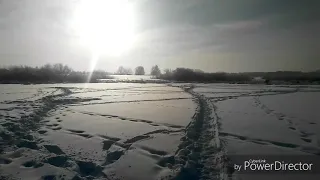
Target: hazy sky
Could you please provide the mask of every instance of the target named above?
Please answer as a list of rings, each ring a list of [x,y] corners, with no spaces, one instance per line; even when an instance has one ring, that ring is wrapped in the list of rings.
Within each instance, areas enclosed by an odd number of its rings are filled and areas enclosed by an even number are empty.
[[[156,63],[162,68],[168,68],[185,67],[199,69],[206,71],[224,71],[228,72],[253,71],[300,70],[306,71],[320,69],[320,0],[314,0],[135,0],[131,2],[134,8],[136,42],[130,50],[117,57],[103,55],[97,64],[97,68],[112,71],[116,70],[119,65],[133,68],[139,65],[143,65],[148,69]],[[38,66],[48,63],[65,63],[77,70],[85,70],[89,67],[91,55],[90,50],[79,43],[79,39],[70,28],[74,9],[79,5],[79,0],[0,0],[0,65],[27,65]]]

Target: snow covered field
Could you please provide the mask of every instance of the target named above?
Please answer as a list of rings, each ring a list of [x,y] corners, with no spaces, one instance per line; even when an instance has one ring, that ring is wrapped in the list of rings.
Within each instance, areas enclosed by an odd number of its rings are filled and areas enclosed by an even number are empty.
[[[5,85],[0,85],[0,179],[106,179],[113,180],[192,179],[223,179],[234,172],[227,171],[228,163],[224,157],[229,155],[278,154],[297,154],[320,155],[320,100],[320,86],[278,86],[211,84],[170,84],[102,83],[97,84]]]
[[[109,75],[112,77],[118,80],[138,80],[145,79],[143,80],[150,79],[153,77],[149,75]]]

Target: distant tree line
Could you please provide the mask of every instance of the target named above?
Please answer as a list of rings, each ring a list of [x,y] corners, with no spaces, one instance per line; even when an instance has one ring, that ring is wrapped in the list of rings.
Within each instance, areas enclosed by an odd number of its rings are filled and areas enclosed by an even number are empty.
[[[167,80],[181,81],[196,82],[222,82],[245,83],[249,83],[256,77],[260,77],[265,80],[267,84],[274,82],[274,81],[289,82],[297,84],[304,82],[310,83],[315,82],[320,82],[320,72],[318,71],[311,72],[289,71],[265,72],[259,72],[237,73],[228,73],[222,72],[210,73],[206,73],[200,70],[191,69],[185,68],[176,68],[175,70],[165,69],[163,74],[160,75],[159,78]]]
[[[164,70],[164,74],[161,74],[160,77],[161,79],[170,80],[180,81],[197,82],[227,82],[225,81],[232,82],[246,82],[251,80],[252,79],[248,76],[236,73],[226,73],[222,72],[212,73],[206,73],[200,70],[195,69],[181,68],[177,68],[173,71],[169,69]]]
[[[249,83],[252,82],[254,78],[259,77],[264,80],[266,84],[271,84],[276,81],[293,83],[297,84],[302,83],[314,83],[312,82],[320,83],[320,72],[319,70],[311,72],[289,71],[265,72],[255,72],[233,73],[218,72],[214,73],[207,73],[197,69],[177,68],[175,70],[167,69],[163,69],[163,74],[157,64],[151,68],[150,74],[156,78],[174,81],[197,82],[213,82]],[[13,66],[5,68],[0,68],[0,83],[74,83],[98,82],[98,79],[112,79],[108,72],[102,71],[85,72],[75,71],[66,65],[60,64],[47,64],[41,67],[17,66]],[[132,75],[133,71],[129,68],[125,68],[121,65],[115,73],[115,74],[126,75]],[[134,75],[145,75],[145,70],[143,66],[139,66],[135,68]]]
[[[320,82],[320,70],[315,71],[311,72],[289,71],[263,72],[254,72],[232,73],[221,72],[207,73],[198,69],[181,68],[177,68],[174,70],[168,69],[164,69],[162,73],[158,65],[156,65],[151,68],[150,74],[155,78],[174,81],[197,82],[217,82],[240,83],[253,83],[255,78],[259,77],[262,81],[263,79],[265,84],[271,84],[274,82],[287,82],[297,84],[302,83],[307,83]],[[120,66],[116,74],[122,74],[124,75],[133,74],[131,69],[123,68],[125,67]],[[145,70],[143,66],[139,66],[135,68],[135,75],[145,75]]]
[[[13,66],[6,68],[0,68],[0,83],[69,83],[67,82],[74,83],[95,82],[99,79],[107,79],[111,78],[106,71],[101,71],[85,72],[75,71],[66,65],[60,64],[47,64],[41,67],[17,66]]]

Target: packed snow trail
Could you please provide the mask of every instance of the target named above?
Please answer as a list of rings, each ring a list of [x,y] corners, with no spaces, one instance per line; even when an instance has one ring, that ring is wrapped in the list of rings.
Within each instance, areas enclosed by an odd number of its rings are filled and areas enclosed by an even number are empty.
[[[194,100],[197,105],[196,111],[192,121],[190,123],[186,128],[186,134],[183,138],[175,157],[175,163],[179,169],[177,176],[173,179],[180,180],[186,179],[195,180],[200,180],[223,179],[226,173],[226,166],[225,168],[226,161],[224,152],[219,137],[219,120],[217,115],[216,117],[215,109],[212,103],[208,98],[193,91],[194,86],[185,86],[182,87],[185,91],[193,96]]]

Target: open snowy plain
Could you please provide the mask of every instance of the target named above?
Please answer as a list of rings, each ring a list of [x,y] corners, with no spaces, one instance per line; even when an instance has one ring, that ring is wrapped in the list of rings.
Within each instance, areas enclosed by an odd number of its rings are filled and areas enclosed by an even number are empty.
[[[232,171],[226,157],[230,155],[277,154],[309,155],[320,156],[320,86],[280,86],[213,84],[168,84],[102,83],[95,84],[6,85],[0,85],[0,179],[24,179],[29,180],[74,179],[143,180],[170,179],[185,180],[207,179],[250,178],[239,175]]]

